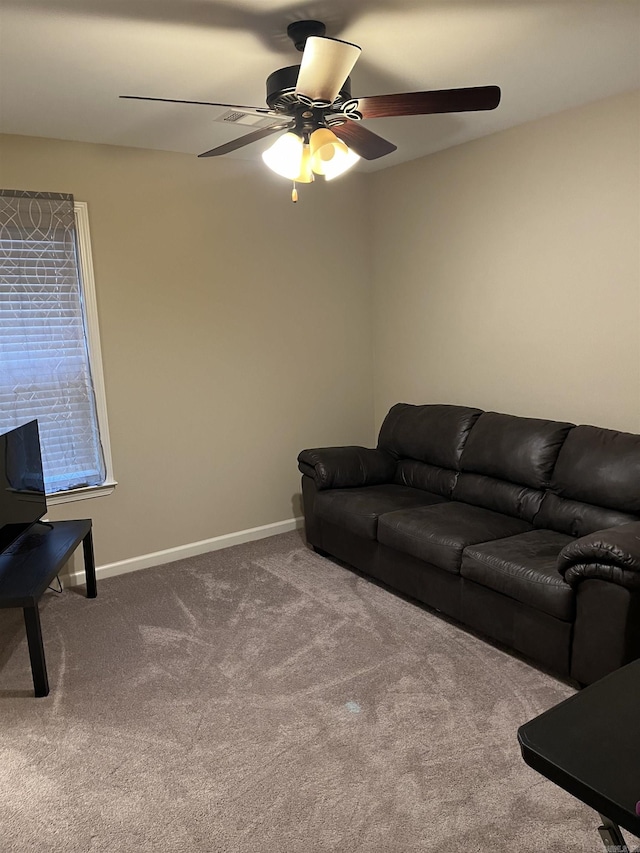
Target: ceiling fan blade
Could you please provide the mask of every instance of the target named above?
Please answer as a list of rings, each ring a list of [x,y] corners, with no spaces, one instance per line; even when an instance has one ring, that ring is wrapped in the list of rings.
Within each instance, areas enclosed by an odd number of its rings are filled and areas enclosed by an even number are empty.
[[[383,95],[359,98],[357,109],[365,119],[374,118],[484,110],[496,109],[500,101],[501,94],[499,86],[484,86],[443,90]]]
[[[348,121],[344,124],[330,127],[336,136],[344,142],[357,154],[367,160],[374,160],[391,153],[397,149],[396,145],[371,131],[358,122]]]
[[[306,42],[300,67],[295,93],[319,106],[332,104],[350,73],[361,52],[361,47],[348,42],[319,36],[309,36]]]
[[[295,123],[291,122],[278,126],[260,129],[224,144],[198,155],[200,158],[216,156],[222,155],[231,152],[271,135],[293,127]]]
[[[267,108],[255,107],[222,103],[175,99],[151,97],[120,95],[118,98],[171,103],[212,106],[217,107],[223,107],[255,115],[281,118],[280,114]]]

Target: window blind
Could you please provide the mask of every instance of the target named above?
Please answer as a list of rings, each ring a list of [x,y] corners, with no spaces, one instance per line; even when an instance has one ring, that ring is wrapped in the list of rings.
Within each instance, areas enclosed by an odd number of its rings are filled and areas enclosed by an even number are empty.
[[[34,418],[38,419],[42,448],[46,493],[102,484],[105,479],[105,464],[100,440],[86,334],[73,199],[71,195],[0,190],[0,433]]]

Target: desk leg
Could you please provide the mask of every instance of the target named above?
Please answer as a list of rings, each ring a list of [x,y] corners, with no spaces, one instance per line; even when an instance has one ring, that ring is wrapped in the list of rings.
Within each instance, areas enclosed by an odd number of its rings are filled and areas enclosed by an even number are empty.
[[[32,673],[35,695],[37,697],[43,697],[49,694],[49,689],[39,611],[37,603],[32,606],[27,606],[23,608]]]
[[[92,532],[90,529],[83,541],[83,545],[86,585],[86,593],[88,598],[95,598],[97,595],[97,586],[94,555],[92,537]]]
[[[600,813],[603,824],[598,830],[608,853],[629,853],[629,849],[618,825]]]

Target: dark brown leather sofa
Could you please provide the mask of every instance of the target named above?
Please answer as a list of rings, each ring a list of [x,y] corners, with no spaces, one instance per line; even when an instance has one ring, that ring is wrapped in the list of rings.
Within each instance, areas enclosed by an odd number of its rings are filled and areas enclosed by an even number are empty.
[[[462,622],[564,676],[586,685],[640,656],[640,436],[589,426],[513,416],[459,406],[396,404],[381,426],[377,450],[354,446],[303,450],[299,455],[307,540],[313,547]]]

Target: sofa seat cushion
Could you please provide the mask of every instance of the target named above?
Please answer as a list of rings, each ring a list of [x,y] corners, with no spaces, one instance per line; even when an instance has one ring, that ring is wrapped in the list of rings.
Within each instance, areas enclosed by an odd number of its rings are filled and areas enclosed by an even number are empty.
[[[391,512],[381,517],[378,526],[378,539],[381,543],[416,557],[449,572],[459,573],[463,550],[470,545],[511,536],[531,530],[533,526],[525,521],[482,508],[458,502],[448,502],[444,504],[418,507]]]
[[[557,563],[558,556],[563,547],[573,541],[572,537],[551,530],[539,529],[500,540],[467,547],[462,556],[461,575],[466,578],[559,619],[569,621],[574,618],[574,592],[558,570]]]
[[[418,489],[394,484],[382,484],[374,486],[327,490],[318,493],[315,500],[316,514],[324,520],[345,528],[356,535],[375,540],[377,536],[378,517],[393,510],[423,506],[446,501],[444,497]]]

